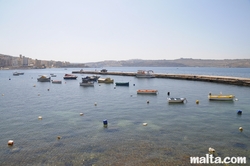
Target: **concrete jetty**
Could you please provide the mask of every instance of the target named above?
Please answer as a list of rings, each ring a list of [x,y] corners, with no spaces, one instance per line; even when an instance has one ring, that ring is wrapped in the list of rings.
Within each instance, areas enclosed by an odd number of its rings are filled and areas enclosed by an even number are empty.
[[[178,79],[184,80],[203,81],[208,82],[221,83],[233,85],[246,86],[250,86],[250,78],[234,77],[224,76],[220,76],[202,75],[182,74],[174,74],[156,73],[155,76],[155,78],[159,78]],[[135,72],[109,72],[91,71],[72,71],[73,74],[85,74],[104,75],[111,75],[130,76],[136,76],[137,73]]]

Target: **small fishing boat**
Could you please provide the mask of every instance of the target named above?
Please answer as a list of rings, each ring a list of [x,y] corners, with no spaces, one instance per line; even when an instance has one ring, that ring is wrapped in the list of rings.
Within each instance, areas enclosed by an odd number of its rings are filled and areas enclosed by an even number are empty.
[[[38,78],[37,79],[38,82],[50,82],[51,80],[51,78],[46,76],[47,75],[43,75]]]
[[[139,89],[141,90],[137,90],[137,94],[157,94],[158,92],[158,90],[148,89]]]
[[[66,75],[62,78],[67,79],[77,79],[77,76],[72,74],[64,74]]]
[[[19,76],[19,73],[18,72],[14,72],[13,75],[14,76]]]
[[[114,80],[110,78],[99,78],[98,81],[98,83],[105,83],[109,84],[114,82]]]
[[[155,78],[154,72],[151,70],[145,71],[147,70],[138,70],[136,76],[138,78]]]
[[[116,84],[115,82],[116,86],[129,86],[129,82],[116,82]]]
[[[24,75],[24,73],[22,72],[14,72],[13,75],[14,76]]]
[[[80,86],[94,86],[94,82],[93,81],[90,81],[86,82],[80,82]]]
[[[170,97],[172,98],[167,98],[169,104],[170,103],[184,103],[184,101],[187,101],[186,98],[174,98]]]
[[[52,83],[57,84],[61,84],[63,82],[59,80],[52,80]]]
[[[209,93],[208,98],[210,100],[226,101],[233,101],[235,97],[234,95],[230,94],[221,94],[223,93],[217,94],[213,94]]]
[[[88,77],[82,78],[82,82],[80,82],[80,86],[94,86],[94,81],[91,80],[90,77],[86,76]]]

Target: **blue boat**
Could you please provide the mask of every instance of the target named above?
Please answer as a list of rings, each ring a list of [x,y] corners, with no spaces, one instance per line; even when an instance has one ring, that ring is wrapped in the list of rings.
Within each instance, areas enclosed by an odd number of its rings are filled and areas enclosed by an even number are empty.
[[[129,82],[116,82],[116,84],[115,82],[116,86],[129,86]]]

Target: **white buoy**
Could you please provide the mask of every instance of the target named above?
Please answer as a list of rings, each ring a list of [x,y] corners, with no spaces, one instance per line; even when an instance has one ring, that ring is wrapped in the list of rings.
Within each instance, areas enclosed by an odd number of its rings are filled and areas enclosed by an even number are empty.
[[[239,127],[239,129],[242,133],[243,130],[243,127]]]
[[[9,140],[8,142],[9,143],[7,144],[12,146],[14,143],[14,141],[13,140]]]
[[[214,153],[215,151],[215,149],[210,147],[209,147],[208,151],[211,153]]]
[[[94,105],[97,106],[97,103],[95,101]]]
[[[36,87],[36,85],[33,85],[33,87]]]
[[[147,126],[147,123],[143,123],[143,126]]]
[[[85,114],[81,113],[80,112],[80,116],[83,116]]]
[[[38,116],[38,119],[42,119],[42,116]]]

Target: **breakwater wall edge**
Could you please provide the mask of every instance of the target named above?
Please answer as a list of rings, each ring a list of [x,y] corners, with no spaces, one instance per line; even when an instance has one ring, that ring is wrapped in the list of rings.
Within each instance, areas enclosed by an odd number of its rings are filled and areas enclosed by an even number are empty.
[[[171,74],[155,73],[155,78],[159,78],[176,79],[186,80],[199,81],[211,82],[218,83],[228,84],[232,85],[245,86],[249,86],[250,88],[250,78],[235,77],[223,76],[219,76],[201,75],[181,74]],[[110,75],[129,76],[136,76],[136,73],[134,72],[109,72],[91,71],[72,71],[72,74],[85,74],[104,75]]]

